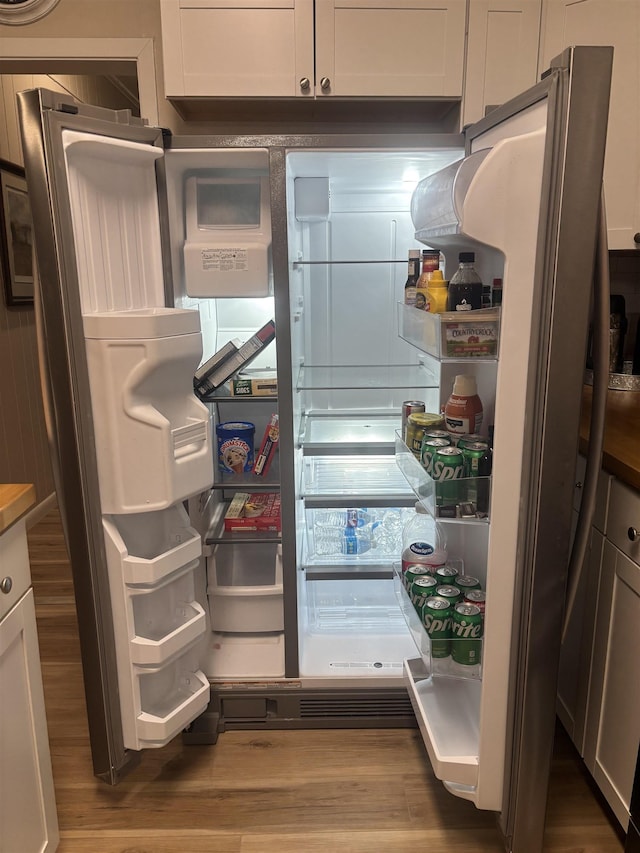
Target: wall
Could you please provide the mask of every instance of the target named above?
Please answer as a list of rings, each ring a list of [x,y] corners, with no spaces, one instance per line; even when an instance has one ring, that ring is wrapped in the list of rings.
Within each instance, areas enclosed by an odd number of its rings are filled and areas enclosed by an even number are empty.
[[[44,500],[54,489],[40,388],[34,313],[32,306],[7,307],[2,291],[0,302],[0,483],[35,483],[38,502]],[[69,92],[80,100],[117,108],[136,107],[108,79],[83,76],[22,75],[0,75],[0,158],[18,165],[23,164],[19,133],[16,98],[16,92],[29,88],[40,87]]]

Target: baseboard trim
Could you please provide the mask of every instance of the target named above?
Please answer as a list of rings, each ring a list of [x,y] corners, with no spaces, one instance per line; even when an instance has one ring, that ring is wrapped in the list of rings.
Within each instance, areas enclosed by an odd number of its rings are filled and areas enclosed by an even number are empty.
[[[55,491],[54,491],[35,506],[25,515],[25,519],[26,529],[29,530],[34,526],[57,505],[57,497]]]

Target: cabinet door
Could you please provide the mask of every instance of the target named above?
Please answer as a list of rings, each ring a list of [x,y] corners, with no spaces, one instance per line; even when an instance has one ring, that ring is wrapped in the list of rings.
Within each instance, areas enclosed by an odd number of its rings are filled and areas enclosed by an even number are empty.
[[[585,742],[585,762],[625,831],[628,824],[630,799],[640,735],[640,659],[637,654],[640,643],[640,567],[621,552],[607,540],[604,546],[594,648],[594,657]]]
[[[27,853],[53,853],[59,840],[39,658],[33,593],[30,589],[0,623],[0,767],[0,849],[4,851],[23,851]]]
[[[574,609],[562,647],[559,666],[557,712],[560,719],[580,754],[584,754],[585,723],[587,712],[591,664],[594,640],[594,628],[604,537],[600,532],[592,527],[589,547],[576,597]]]
[[[400,4],[385,0],[316,0],[316,96],[400,96],[423,97],[431,96],[460,97],[462,92],[466,7],[465,0],[405,0]]]
[[[485,114],[486,107],[500,105],[536,83],[541,7],[541,0],[475,0],[470,4],[465,74],[463,113],[463,125],[477,121]]]
[[[604,176],[609,242],[609,249],[635,249],[634,235],[640,231],[640,102],[637,89],[640,76],[640,4],[630,0],[546,0],[543,4],[543,14],[539,71],[546,69],[553,58],[569,45],[612,45],[614,49],[612,85]]]
[[[161,0],[165,88],[166,97],[288,97],[313,95],[314,64],[313,53],[313,4],[307,0]]]

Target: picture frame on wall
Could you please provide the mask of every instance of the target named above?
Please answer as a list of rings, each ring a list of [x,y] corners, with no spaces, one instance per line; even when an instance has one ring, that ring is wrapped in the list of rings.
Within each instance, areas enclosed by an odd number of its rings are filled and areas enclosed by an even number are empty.
[[[24,168],[0,159],[0,276],[2,277],[7,305],[12,306],[33,304],[34,296],[34,277],[32,252],[33,240],[33,230],[30,206]]]

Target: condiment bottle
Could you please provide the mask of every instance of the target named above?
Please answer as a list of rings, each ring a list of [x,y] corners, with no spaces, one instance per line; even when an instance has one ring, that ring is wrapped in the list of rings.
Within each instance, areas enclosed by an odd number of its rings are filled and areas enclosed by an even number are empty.
[[[439,267],[440,254],[438,250],[422,250],[422,270],[416,285],[416,300],[415,307],[423,310],[427,310],[427,293],[431,276]]]
[[[454,436],[460,436],[470,433],[479,433],[483,417],[483,408],[482,403],[477,393],[476,376],[463,374],[455,377],[453,391],[446,404],[444,410],[446,430]]]
[[[448,287],[449,282],[444,279],[441,270],[435,270],[430,275],[428,282],[426,297],[426,310],[431,313],[441,313],[447,311]]]
[[[412,306],[415,306],[416,296],[416,286],[420,271],[420,249],[411,249],[408,254],[408,276],[404,288],[404,304]]]
[[[447,311],[464,311],[481,309],[483,292],[482,282],[474,267],[475,259],[475,252],[461,252],[459,256],[459,267],[449,282]]]

